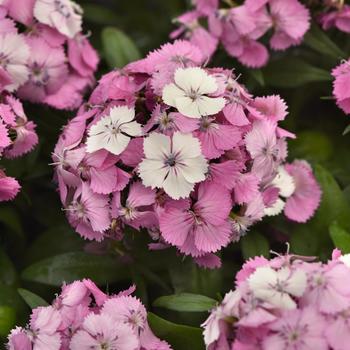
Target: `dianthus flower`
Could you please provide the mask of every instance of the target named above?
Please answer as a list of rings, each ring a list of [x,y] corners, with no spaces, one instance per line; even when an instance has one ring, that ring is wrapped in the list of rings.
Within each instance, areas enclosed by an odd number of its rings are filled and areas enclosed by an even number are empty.
[[[244,65],[254,68],[262,67],[268,62],[269,56],[268,50],[259,40],[272,31],[269,43],[272,50],[284,50],[292,46],[300,44],[310,25],[310,17],[309,10],[297,0],[245,0],[242,5],[237,5],[233,2],[227,7],[228,1],[210,1],[194,0],[195,9],[180,16],[176,20],[180,28],[171,33],[171,38],[183,37],[200,48],[204,56],[208,59],[215,53],[219,43],[223,45],[228,54],[236,58]],[[206,28],[201,24],[204,19],[207,23]]]
[[[348,61],[344,61],[334,69],[333,68],[332,75],[334,77],[333,86],[333,94],[337,104],[339,108],[341,108],[346,114],[350,114],[350,95],[349,91],[350,81],[350,60],[346,60]]]
[[[77,115],[64,129],[54,151],[55,178],[58,183],[61,200],[70,222],[83,237],[100,241],[104,239],[123,239],[123,231],[127,226],[148,232],[155,241],[150,247],[176,247],[179,253],[192,256],[201,266],[218,267],[218,258],[213,254],[239,238],[255,223],[267,215],[275,215],[283,210],[288,218],[303,223],[313,215],[319,203],[321,193],[308,164],[302,161],[286,164],[287,148],[286,138],[295,136],[280,128],[277,124],[287,116],[287,107],[280,96],[253,97],[237,81],[232,71],[219,68],[203,68],[204,59],[197,47],[186,41],[178,40],[151,53],[144,59],[130,64],[122,70],[116,70],[103,76],[87,103],[81,106]],[[279,181],[282,171],[285,176]],[[283,184],[289,186],[287,192]]]
[[[350,323],[349,319],[350,289],[349,285],[342,282],[350,274],[350,255],[341,255],[337,249],[331,260],[325,263],[317,262],[310,258],[290,255],[280,256],[270,260],[260,257],[252,258],[246,262],[236,276],[235,290],[227,293],[220,305],[213,309],[208,319],[203,324],[205,342],[208,350],[231,349],[236,350],[249,349],[272,350],[306,350],[311,348],[325,350],[346,350],[348,346]]]
[[[63,285],[61,293],[55,299],[51,305],[44,307],[38,307],[32,310],[30,321],[26,327],[17,327],[13,329],[8,337],[8,342],[7,346],[9,350],[33,350],[37,349],[54,350],[86,350],[90,349],[121,350],[172,350],[169,345],[155,336],[148,325],[147,318],[147,312],[140,300],[130,294],[135,290],[135,286],[116,295],[108,295],[104,293],[90,280],[81,280],[67,285]]]
[[[4,92],[0,94],[1,101],[0,104],[0,158],[2,157],[12,159],[23,155],[31,151],[38,142],[38,137],[35,131],[36,126],[32,121],[28,121],[20,101],[7,93]],[[14,199],[20,189],[20,186],[16,179],[6,176],[5,172],[0,169],[0,201],[6,201]]]
[[[90,44],[86,36],[82,34],[82,9],[71,0],[37,0],[20,2],[16,0],[3,0],[0,6],[0,80],[5,90],[12,92],[17,90],[17,96],[35,103],[43,103],[59,109],[75,109],[81,104],[83,92],[94,82],[94,75],[98,62],[97,54]]]
[[[324,6],[323,10],[317,19],[320,24],[324,30],[328,30],[332,28],[336,28],[341,31],[346,33],[350,33],[350,5],[345,4],[343,0],[323,0]]]

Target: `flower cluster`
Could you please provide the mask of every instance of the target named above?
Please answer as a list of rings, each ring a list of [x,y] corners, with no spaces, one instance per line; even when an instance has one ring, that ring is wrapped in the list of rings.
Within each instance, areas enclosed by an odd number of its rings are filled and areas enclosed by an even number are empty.
[[[23,155],[31,151],[38,141],[38,137],[35,131],[35,124],[27,119],[20,101],[7,93],[2,93],[0,96],[1,101],[0,104],[0,157],[13,158]],[[6,176],[5,172],[0,169],[0,202],[11,200],[16,196],[20,188],[20,186],[16,179]]]
[[[350,285],[343,282],[348,280],[350,273],[350,255],[341,256],[340,251],[335,250],[331,261],[326,263],[314,262],[312,258],[289,255],[275,258],[270,261],[262,257],[257,257],[246,262],[236,276],[236,289],[227,293],[221,304],[211,312],[210,316],[203,325],[205,342],[208,350],[221,349],[244,350],[305,350],[309,349],[328,350],[345,350],[349,348],[350,334]]]
[[[35,308],[32,312],[29,325],[25,328],[19,327],[12,330],[8,338],[8,350],[30,350],[34,349],[57,350],[80,350],[97,349],[120,350],[172,350],[166,342],[159,339],[154,335],[147,322],[147,312],[140,300],[130,294],[134,293],[135,287],[111,296],[105,294],[90,280],[74,281],[67,285],[63,285],[62,290],[50,306]]]
[[[294,45],[300,44],[310,25],[310,17],[309,10],[297,0],[245,0],[243,5],[237,6],[234,1],[226,1],[212,0],[194,0],[195,9],[180,16],[175,21],[181,26],[171,34],[171,38],[184,37],[201,49],[207,59],[213,55],[219,43],[221,43],[229,55],[238,59],[243,65],[254,68],[262,67],[268,62],[269,52],[261,40],[268,32],[273,31],[269,41],[269,46],[274,50],[284,50]],[[204,20],[207,26],[201,25]]]
[[[93,75],[98,65],[98,58],[97,54],[90,44],[86,36],[82,35],[82,11],[80,7],[70,0],[34,0],[30,1],[0,0],[0,81],[5,90],[12,92],[17,90],[17,97],[37,103],[44,103],[59,109],[73,109],[79,107],[82,101],[82,95],[85,89],[93,83]]]
[[[333,94],[336,100],[338,107],[342,109],[346,114],[350,114],[350,93],[349,89],[350,83],[350,59],[346,60],[348,61],[343,61],[340,65],[333,69],[332,74],[334,78],[333,87]]]
[[[345,4],[344,5],[344,0],[324,0],[324,7],[322,13],[318,16],[317,21],[321,24],[323,29],[327,30],[334,27],[341,31],[346,33],[350,33],[350,6]]]
[[[318,206],[321,194],[308,163],[299,160],[286,165],[287,147],[286,138],[295,136],[277,125],[287,114],[285,102],[278,96],[253,97],[237,81],[232,71],[219,68],[208,69],[201,67],[205,59],[199,49],[188,42],[179,40],[151,53],[144,59],[130,64],[123,70],[116,70],[103,76],[87,103],[82,106],[77,115],[65,128],[54,150],[53,157],[60,196],[69,221],[81,236],[88,239],[100,241],[107,237],[121,239],[124,227],[128,226],[137,230],[146,229],[154,240],[149,248],[158,249],[174,246],[180,253],[194,257],[197,263],[209,267],[219,265],[218,258],[212,254],[239,238],[253,224],[267,215],[276,215],[283,211],[289,219],[304,223],[312,216]]]

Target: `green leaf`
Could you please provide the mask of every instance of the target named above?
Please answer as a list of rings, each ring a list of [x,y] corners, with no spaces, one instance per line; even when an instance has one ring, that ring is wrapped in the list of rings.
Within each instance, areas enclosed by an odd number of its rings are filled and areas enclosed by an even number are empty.
[[[28,264],[56,255],[76,251],[81,251],[84,244],[84,240],[72,230],[72,228],[66,225],[62,225],[60,226],[54,227],[42,233],[29,247],[26,251],[25,258],[25,262]]]
[[[177,294],[167,296],[163,296],[159,298],[154,301],[153,306],[160,307],[176,311],[183,312],[202,312],[207,311],[213,308],[217,303],[217,301],[211,298],[201,295],[189,293],[183,293]]]
[[[318,254],[319,250],[319,238],[317,234],[314,230],[308,229],[307,226],[299,225],[296,229],[291,236],[290,240],[291,246],[291,250],[296,254],[307,256],[313,256]]]
[[[309,160],[315,162],[323,162],[327,160],[332,156],[333,152],[333,146],[329,136],[324,133],[320,131],[314,130],[309,130],[298,133],[297,139],[290,142],[290,150],[291,158],[300,158]]]
[[[10,306],[0,306],[0,337],[6,337],[14,326],[15,326],[16,322],[16,312],[14,308]]]
[[[282,59],[270,62],[267,67],[262,69],[265,80],[265,84],[270,86],[294,88],[309,83],[314,82],[331,81],[332,79],[330,72],[314,66],[295,57],[284,57]]]
[[[265,82],[262,70],[258,69],[250,69],[248,71],[253,78],[261,85],[259,86],[265,86]]]
[[[249,259],[251,257],[262,255],[266,257],[269,257],[269,243],[265,237],[259,233],[255,232],[250,232],[250,233],[243,237],[240,242],[242,250],[242,253],[245,260]]]
[[[0,247],[0,284],[9,285],[14,285],[17,281],[17,273],[14,266],[12,262],[3,250]]]
[[[345,135],[349,133],[350,133],[350,124],[344,129],[343,134],[344,135]]]
[[[37,295],[25,289],[19,288],[17,291],[31,309],[33,309],[40,306],[48,306],[48,304],[44,299]]]
[[[321,30],[320,27],[315,24],[313,24],[311,28],[304,37],[304,43],[316,51],[324,55],[327,55],[335,59],[335,61],[339,61],[342,57],[343,58],[347,57],[346,53],[339,48],[329,37],[324,30]]]
[[[69,283],[78,279],[89,278],[98,284],[105,285],[105,284],[115,282],[129,277],[127,265],[121,265],[116,258],[107,255],[103,256],[97,255],[93,255],[82,252],[72,252],[51,257],[40,261],[26,268],[22,273],[22,277],[24,280],[36,282],[54,286],[60,286],[63,281]]]
[[[326,169],[319,165],[315,165],[315,175],[322,189],[322,193],[321,204],[315,216],[312,220],[313,228],[320,232],[324,231],[335,221],[346,230],[350,230],[350,221],[349,219],[350,207],[344,194],[336,181],[330,172]]]
[[[122,68],[127,64],[133,61],[140,59],[141,55],[138,49],[132,40],[123,32],[116,28],[112,27],[107,27],[103,29],[101,36],[103,48],[104,55],[106,60],[111,69],[118,68]]]
[[[350,253],[350,233],[345,230],[336,223],[338,222],[333,222],[329,228],[330,234],[331,237],[335,246],[341,250],[343,254],[346,254]]]
[[[185,350],[189,349],[194,350],[204,350],[205,346],[203,341],[202,330],[199,328],[176,324],[163,319],[152,313],[148,313],[148,318],[149,324],[151,328],[155,335],[162,339],[166,340],[171,345],[174,350]]]

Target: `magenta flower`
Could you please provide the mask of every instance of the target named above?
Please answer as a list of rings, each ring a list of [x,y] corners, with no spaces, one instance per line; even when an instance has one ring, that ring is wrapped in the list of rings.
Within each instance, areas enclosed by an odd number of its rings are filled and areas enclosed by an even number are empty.
[[[0,171],[0,202],[5,201],[13,200],[15,198],[19,191],[21,187],[18,182],[15,178],[6,176],[6,175],[1,169]]]

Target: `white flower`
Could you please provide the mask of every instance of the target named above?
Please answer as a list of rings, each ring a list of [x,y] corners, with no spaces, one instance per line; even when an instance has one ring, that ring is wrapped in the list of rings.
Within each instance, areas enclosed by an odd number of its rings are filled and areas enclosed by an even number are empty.
[[[279,194],[281,197],[288,198],[294,194],[296,188],[294,180],[292,176],[287,172],[283,166],[279,166],[277,174],[273,180],[272,179],[271,185],[279,189]],[[285,201],[280,198],[278,198],[274,204],[270,207],[264,208],[264,214],[268,216],[274,216],[280,214],[283,210],[285,206]]]
[[[139,173],[144,185],[154,188],[163,188],[166,193],[174,199],[186,198],[194,188],[194,184],[205,180],[205,175],[208,169],[208,164],[201,152],[199,140],[195,138],[190,134],[183,134],[179,132],[175,132],[172,138],[168,136],[153,132],[149,137],[144,140],[144,148],[145,158],[140,164],[139,169]]]
[[[49,26],[57,29],[61,33],[67,36],[72,39],[77,34],[82,30],[82,10],[79,5],[74,2],[70,0],[36,0],[34,7],[34,17],[40,22]]]
[[[241,299],[241,296],[238,290],[234,290],[236,291],[231,291],[226,294],[224,299],[221,304],[212,310],[207,320],[201,325],[204,329],[203,333],[204,339],[205,344],[208,346],[218,340],[220,336],[220,326],[221,320],[229,319],[233,317],[238,318],[239,310],[239,303]]]
[[[91,153],[101,149],[105,149],[113,154],[118,155],[122,153],[128,145],[131,136],[139,136],[142,134],[141,125],[134,121],[135,113],[134,109],[130,109],[125,106],[112,107],[109,115],[104,117],[91,127],[88,133],[88,137],[86,143],[88,153]]]
[[[342,262],[349,268],[350,268],[350,254],[346,254],[341,256],[340,255],[339,260]]]
[[[279,192],[280,196],[287,198],[291,196],[294,192],[296,188],[294,180],[292,176],[287,172],[283,166],[279,166],[278,171],[276,176],[273,180],[271,184],[279,189]]]
[[[215,78],[207,74],[206,71],[198,67],[192,67],[190,68],[180,68],[176,70],[174,77],[175,83],[168,84],[164,87],[162,97],[164,102],[168,105],[177,108],[179,112],[188,117],[193,118],[199,118],[202,116],[212,115],[221,111],[225,105],[225,99],[221,97],[209,97],[205,95],[216,92],[218,88]]]
[[[10,85],[6,86],[6,89],[11,92],[16,89],[27,81],[29,75],[29,71],[27,65],[26,65],[30,55],[30,50],[23,37],[19,35],[12,33],[0,35],[0,66],[10,75],[12,82]]]
[[[269,267],[259,267],[248,279],[249,286],[254,296],[259,299],[263,300],[276,307],[284,309],[296,309],[296,304],[291,296],[299,297],[302,296],[306,288],[307,277],[304,271],[300,270],[292,271],[288,268],[281,268],[280,270],[276,271]]]

